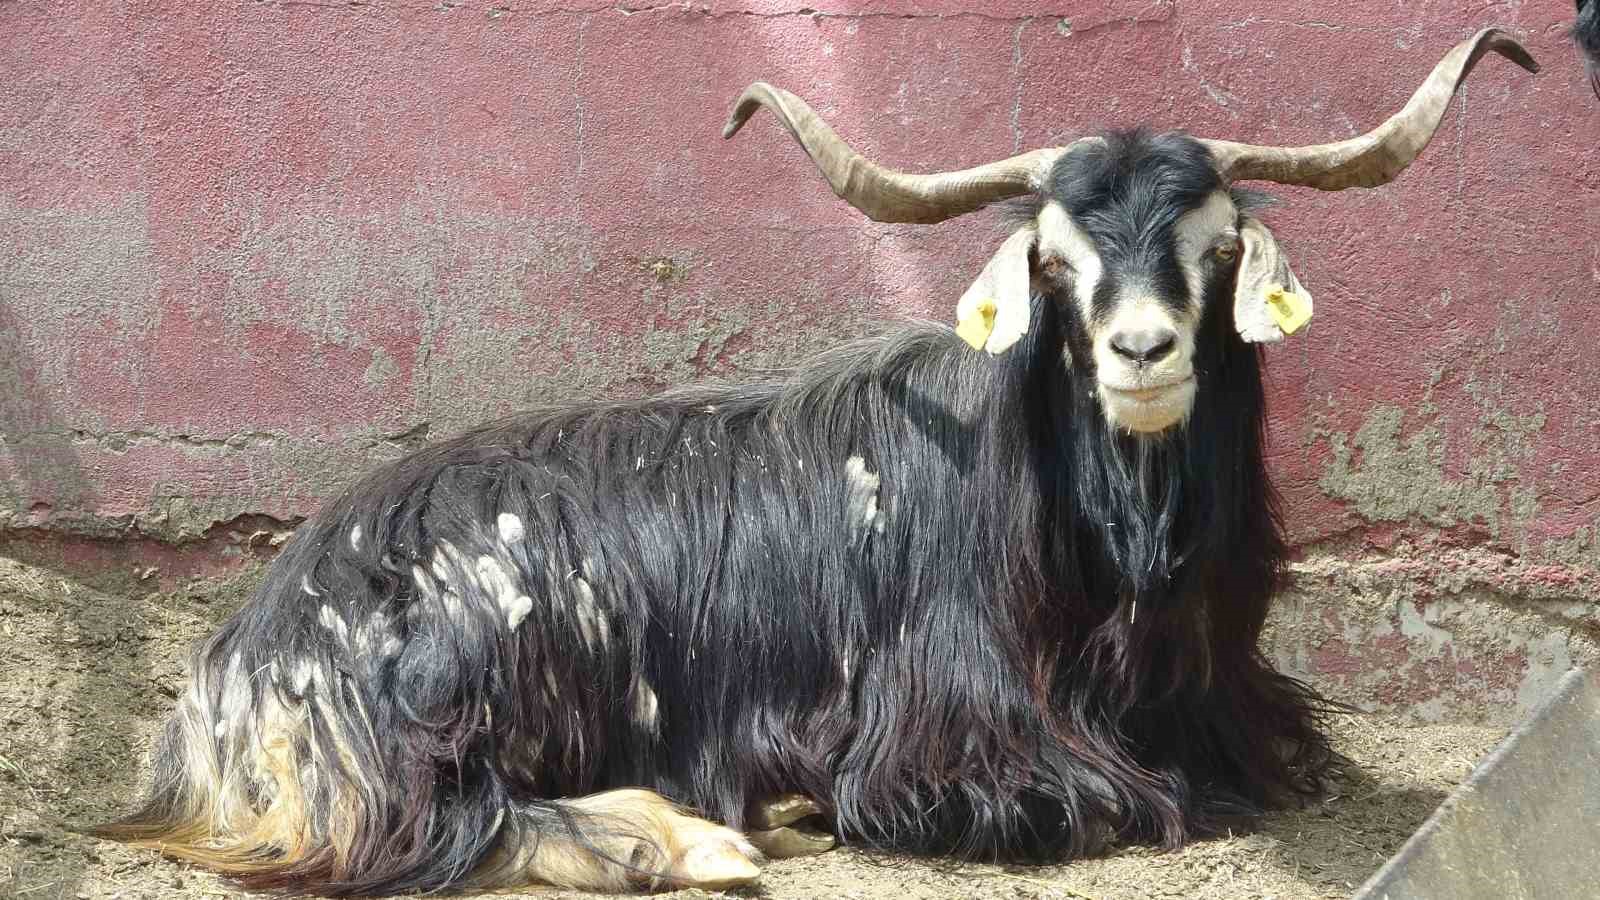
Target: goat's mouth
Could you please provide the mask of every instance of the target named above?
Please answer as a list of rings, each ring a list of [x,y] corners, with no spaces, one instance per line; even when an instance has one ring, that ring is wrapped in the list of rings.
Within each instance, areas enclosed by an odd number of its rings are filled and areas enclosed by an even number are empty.
[[[1144,384],[1120,388],[1101,382],[1097,387],[1104,412],[1112,425],[1130,432],[1151,434],[1161,432],[1184,421],[1191,411],[1196,391],[1195,378],[1191,375],[1182,379],[1154,385]]]

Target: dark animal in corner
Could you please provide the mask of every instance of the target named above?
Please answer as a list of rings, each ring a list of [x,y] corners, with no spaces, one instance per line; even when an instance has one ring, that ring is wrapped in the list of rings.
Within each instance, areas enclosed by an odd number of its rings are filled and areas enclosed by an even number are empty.
[[[1573,38],[1585,58],[1592,87],[1597,98],[1600,98],[1600,3],[1595,0],[1576,0],[1577,17],[1572,32]]]
[[[922,326],[840,348],[773,382],[677,390],[645,401],[575,405],[516,416],[414,454],[359,481],[295,536],[249,603],[196,652],[193,677],[157,749],[153,789],[141,810],[91,831],[222,871],[255,888],[338,895],[508,887],[539,882],[594,889],[734,885],[758,878],[756,843],[775,856],[827,848],[835,839],[887,850],[978,859],[1061,860],[1092,852],[1109,838],[1177,847],[1319,790],[1331,755],[1311,689],[1273,670],[1256,645],[1286,557],[1263,457],[1262,341],[1283,336],[1261,309],[1264,283],[1302,291],[1239,181],[1264,180],[1335,190],[1385,184],[1424,149],[1459,83],[1488,50],[1535,70],[1521,46],[1490,29],[1452,49],[1401,112],[1365,136],[1308,148],[1265,147],[1143,131],[1112,133],[959,172],[917,176],[888,171],[854,153],[796,96],[756,83],[737,103],[728,134],[764,105],[797,137],[841,197],[879,221],[933,222],[1018,197],[1017,227],[973,288],[980,301],[1000,301],[987,354],[971,351],[948,327]]]

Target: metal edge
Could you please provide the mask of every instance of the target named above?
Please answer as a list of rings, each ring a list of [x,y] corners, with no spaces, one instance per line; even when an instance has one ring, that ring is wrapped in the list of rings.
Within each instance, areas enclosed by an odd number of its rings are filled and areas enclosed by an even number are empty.
[[[1400,848],[1352,896],[1352,900],[1386,900],[1378,893],[1387,878],[1424,850],[1428,842],[1460,804],[1462,797],[1476,790],[1534,727],[1553,714],[1557,705],[1582,687],[1587,674],[1582,668],[1573,668],[1562,676],[1555,687],[1525,720],[1516,726],[1474,769],[1467,779],[1457,786]]]

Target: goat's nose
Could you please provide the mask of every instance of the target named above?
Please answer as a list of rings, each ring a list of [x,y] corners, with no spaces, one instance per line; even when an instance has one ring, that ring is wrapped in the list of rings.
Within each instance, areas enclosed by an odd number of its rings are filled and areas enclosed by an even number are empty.
[[[1177,342],[1177,335],[1175,331],[1165,328],[1120,331],[1113,334],[1110,339],[1110,345],[1117,354],[1137,364],[1148,364],[1160,361],[1175,350]]]

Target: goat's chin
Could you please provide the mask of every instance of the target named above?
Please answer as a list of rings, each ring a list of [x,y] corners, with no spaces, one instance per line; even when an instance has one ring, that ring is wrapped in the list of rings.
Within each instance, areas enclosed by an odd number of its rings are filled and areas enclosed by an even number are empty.
[[[1131,390],[1116,388],[1102,383],[1098,385],[1098,395],[1107,420],[1115,428],[1135,434],[1152,436],[1160,434],[1184,423],[1191,413],[1196,391],[1195,380],[1191,377],[1180,382],[1159,387]]]

